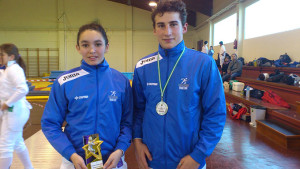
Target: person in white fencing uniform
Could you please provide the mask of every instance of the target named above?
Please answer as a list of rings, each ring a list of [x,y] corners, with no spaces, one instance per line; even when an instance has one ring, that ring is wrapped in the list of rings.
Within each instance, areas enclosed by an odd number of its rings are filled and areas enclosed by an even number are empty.
[[[204,47],[203,45],[202,50],[201,52],[207,54],[208,54],[208,45],[207,47],[208,42],[206,40],[204,43]]]
[[[220,50],[219,54],[220,60],[220,66],[222,67],[223,64],[225,59],[226,53],[226,49],[224,45],[223,46],[223,41],[221,41],[219,42],[220,46]]]
[[[33,167],[30,160],[28,151],[23,138],[23,128],[26,122],[28,121],[30,113],[31,105],[27,102],[25,97],[29,90],[27,85],[24,71],[25,65],[22,59],[19,54],[18,49],[14,44],[2,44],[0,47],[0,65],[5,66],[5,69],[0,70],[0,103],[1,105],[0,112],[0,163],[1,169],[8,169],[12,163],[13,153],[15,151],[24,166],[25,169],[32,169]]]

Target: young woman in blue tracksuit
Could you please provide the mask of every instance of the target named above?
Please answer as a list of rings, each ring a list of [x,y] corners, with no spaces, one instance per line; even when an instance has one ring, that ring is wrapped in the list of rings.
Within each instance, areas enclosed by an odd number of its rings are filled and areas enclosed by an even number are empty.
[[[103,159],[105,169],[118,168],[126,169],[127,167],[123,154],[130,145],[132,122],[132,95],[129,80],[119,72],[109,67],[109,66],[103,55],[107,52],[109,46],[107,37],[105,31],[101,25],[95,24],[89,24],[81,27],[78,32],[76,49],[82,56],[82,62],[81,66],[70,70],[61,75],[54,83],[41,121],[42,129],[46,137],[52,145],[63,157],[61,168],[86,168],[84,161],[83,136],[94,134],[99,134],[99,138],[104,142],[101,145],[101,152]],[[64,121],[66,121],[66,125],[64,131],[60,130]]]
[[[198,169],[205,168],[205,159],[210,155],[221,138],[226,118],[226,114],[225,99],[221,77],[215,62],[212,57],[197,51],[186,48],[183,39],[183,35],[187,30],[186,15],[185,4],[180,0],[174,0],[172,1],[161,1],[152,14],[154,34],[157,38],[159,43],[159,47],[158,51],[143,58],[136,64],[133,82],[134,111],[133,138],[138,163],[141,169],[148,169],[148,167],[155,169]]]

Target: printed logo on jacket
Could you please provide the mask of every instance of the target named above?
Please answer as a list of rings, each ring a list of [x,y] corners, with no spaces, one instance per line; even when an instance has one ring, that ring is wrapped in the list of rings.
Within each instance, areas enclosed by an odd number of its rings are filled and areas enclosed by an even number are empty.
[[[74,98],[75,100],[88,99],[88,95],[84,95],[86,96],[75,96]]]
[[[157,61],[157,55],[155,55],[141,60],[136,64],[136,68],[138,68],[143,66]],[[159,60],[163,59],[159,54]]]
[[[117,92],[115,91],[110,91],[111,93],[111,95],[109,95],[109,100],[115,102],[117,101],[118,97],[116,96]]]
[[[178,85],[180,90],[188,90],[189,84],[187,84],[188,80],[188,78],[181,78],[181,83]]]
[[[58,79],[59,84],[61,85],[67,82],[78,78],[85,75],[89,74],[88,72],[82,69],[80,70],[66,74],[62,76]]]

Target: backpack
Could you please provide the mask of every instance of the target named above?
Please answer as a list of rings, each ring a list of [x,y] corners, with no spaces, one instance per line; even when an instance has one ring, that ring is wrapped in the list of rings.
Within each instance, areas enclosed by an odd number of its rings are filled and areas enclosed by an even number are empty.
[[[257,89],[254,88],[250,86],[249,85],[250,89],[250,97],[257,98],[257,99],[261,99],[264,94],[264,91]],[[244,87],[244,95],[246,95],[246,89],[248,85]]]
[[[263,57],[261,57],[257,59],[257,65],[263,67],[271,67],[274,61],[268,59]]]
[[[250,91],[250,97],[255,97],[253,98],[261,99],[264,94],[264,91],[258,89],[254,89]]]
[[[280,60],[282,64],[289,64],[291,61],[290,57],[287,55],[287,53],[286,53],[282,55],[280,55],[279,60]]]
[[[274,104],[282,107],[289,108],[290,108],[289,104],[282,99],[281,97],[271,90],[266,90],[264,93],[263,98],[262,96],[262,100],[263,100],[272,104]]]
[[[282,73],[278,74],[276,74],[272,76],[270,74],[270,77],[265,80],[268,82],[280,82],[281,80],[284,76],[284,74]]]
[[[285,75],[285,76],[282,81],[282,82],[287,84],[290,85],[296,85],[296,84],[300,79],[300,77],[298,75],[294,74],[289,74],[291,75]]]
[[[240,60],[242,63],[242,65],[245,65],[244,60],[244,58],[243,57],[239,57],[238,60]]]
[[[248,62],[247,66],[254,66],[254,63],[251,61],[252,62]]]
[[[238,104],[231,104],[227,107],[228,109],[228,111],[232,119],[236,119],[237,120],[242,118],[242,115],[247,113],[248,112],[247,108],[242,106]],[[235,115],[233,112],[234,110],[236,113]]]

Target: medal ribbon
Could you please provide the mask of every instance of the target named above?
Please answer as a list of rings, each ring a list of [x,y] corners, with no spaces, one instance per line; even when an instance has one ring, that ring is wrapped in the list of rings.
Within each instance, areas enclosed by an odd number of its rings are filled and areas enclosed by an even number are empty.
[[[163,101],[163,96],[166,88],[173,73],[177,65],[183,54],[185,50],[185,46],[182,52],[176,62],[169,76],[165,85],[163,89],[162,88],[161,80],[160,69],[159,59],[159,55],[157,56],[158,68],[159,83],[161,92],[161,101]]]

